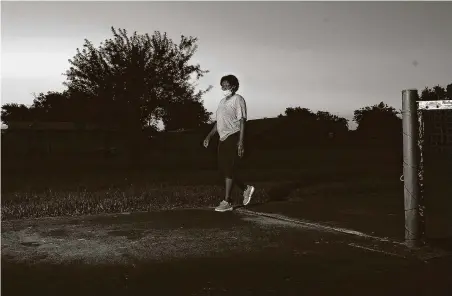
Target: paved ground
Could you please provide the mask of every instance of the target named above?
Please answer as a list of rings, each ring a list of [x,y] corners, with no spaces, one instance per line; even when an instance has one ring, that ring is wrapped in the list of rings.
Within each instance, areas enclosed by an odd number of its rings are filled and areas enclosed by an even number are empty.
[[[258,215],[241,210],[229,213],[215,213],[210,209],[174,210],[173,211],[59,219],[46,219],[22,221],[11,221],[2,223],[2,295],[29,295],[38,291],[43,295],[131,295],[145,292],[149,295],[349,295],[397,295],[404,292],[413,295],[452,295],[452,257],[433,258],[418,256],[401,245],[361,236],[332,231],[320,226]]]

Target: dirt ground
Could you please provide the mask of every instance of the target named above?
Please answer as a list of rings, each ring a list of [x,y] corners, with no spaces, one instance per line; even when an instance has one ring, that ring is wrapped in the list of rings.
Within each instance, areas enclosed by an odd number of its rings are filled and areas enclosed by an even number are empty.
[[[134,293],[156,293],[164,295],[299,295],[302,291],[312,295],[333,295],[345,293],[355,295],[374,295],[379,294],[394,295],[410,290],[416,295],[451,295],[452,263],[450,256],[431,253],[421,256],[396,243],[325,228],[318,224],[299,223],[295,220],[262,216],[239,210],[229,213],[217,213],[209,209],[192,209],[142,213],[12,221],[2,222],[2,295],[28,295],[38,290],[47,295],[99,295],[103,294],[124,295]]]

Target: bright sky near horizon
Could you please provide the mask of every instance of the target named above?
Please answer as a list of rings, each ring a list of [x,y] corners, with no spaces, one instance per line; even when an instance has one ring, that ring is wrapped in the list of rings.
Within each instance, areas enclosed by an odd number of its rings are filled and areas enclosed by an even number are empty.
[[[199,37],[199,48],[193,60],[211,72],[199,81],[200,88],[214,87],[203,99],[208,111],[214,112],[220,99],[219,81],[224,74],[235,74],[241,82],[240,92],[247,102],[249,118],[275,117],[290,106],[306,107],[314,111],[323,110],[351,119],[355,109],[383,102],[401,109],[401,90],[408,88],[421,88],[452,83],[452,2],[64,2],[9,2],[1,1],[2,104],[14,102],[30,105],[33,100],[32,94],[52,90],[62,90],[63,73],[69,66],[68,60],[75,55],[77,47],[81,48],[86,37],[96,45],[111,36],[111,26],[141,33],[166,32],[178,43],[181,34]]]

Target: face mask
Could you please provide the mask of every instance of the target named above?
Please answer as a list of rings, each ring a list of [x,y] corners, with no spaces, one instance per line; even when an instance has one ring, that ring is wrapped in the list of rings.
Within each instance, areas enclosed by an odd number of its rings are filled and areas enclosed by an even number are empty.
[[[224,96],[227,97],[231,95],[232,95],[232,91],[230,89],[228,90],[223,91]]]

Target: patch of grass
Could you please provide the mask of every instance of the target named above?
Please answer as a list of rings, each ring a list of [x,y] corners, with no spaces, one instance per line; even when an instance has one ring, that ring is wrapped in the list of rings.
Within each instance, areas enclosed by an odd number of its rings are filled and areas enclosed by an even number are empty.
[[[91,214],[162,210],[174,208],[187,208],[215,206],[224,198],[224,185],[217,173],[212,171],[202,172],[182,172],[172,175],[129,172],[125,174],[103,175],[88,175],[84,178],[78,177],[64,179],[63,177],[54,180],[54,185],[47,179],[46,183],[33,184],[28,182],[29,187],[21,190],[6,192],[2,194],[2,220],[47,217],[84,215]],[[358,181],[351,181],[357,177],[355,174],[342,173],[338,174],[334,171],[314,172],[299,170],[280,170],[243,171],[244,180],[248,180],[257,187],[253,202],[259,203],[269,201],[284,200],[301,193],[315,196],[315,192],[309,192],[309,188],[315,188],[317,194],[325,194],[325,190],[329,189],[332,194],[338,194],[337,188],[329,188],[337,182],[350,180],[344,188],[350,192],[351,187],[361,188],[361,190],[369,190],[368,186],[362,189]],[[237,204],[241,204],[241,193],[234,187],[233,196]]]
[[[23,171],[13,174],[2,174],[2,220],[33,218],[53,216],[70,216],[92,214],[158,210],[174,208],[185,208],[214,206],[224,198],[224,182],[216,170],[182,170],[178,169],[142,170],[98,169],[97,171],[64,169],[54,169],[41,172],[39,174]],[[245,161],[242,179],[256,185],[255,202],[264,202],[270,200],[285,200],[298,188],[306,188],[315,184],[327,184],[364,176],[390,176],[398,179],[401,165],[383,157],[377,158],[369,152],[354,153],[350,151],[330,150],[281,151],[261,152],[256,151],[251,158]],[[240,193],[235,190],[235,199],[240,203]],[[359,181],[346,186],[360,187]]]
[[[146,187],[130,186],[126,188],[110,189],[99,191],[54,191],[50,190],[38,193],[28,192],[13,193],[2,196],[2,220],[64,216],[71,216],[106,213],[116,213],[140,211],[151,211],[178,208],[190,208],[216,206],[224,196],[224,187],[217,185],[175,185],[155,184]],[[267,199],[266,186],[259,185],[255,197],[255,202],[261,202]],[[241,197],[238,191],[234,189],[234,199],[237,203],[241,203]]]

